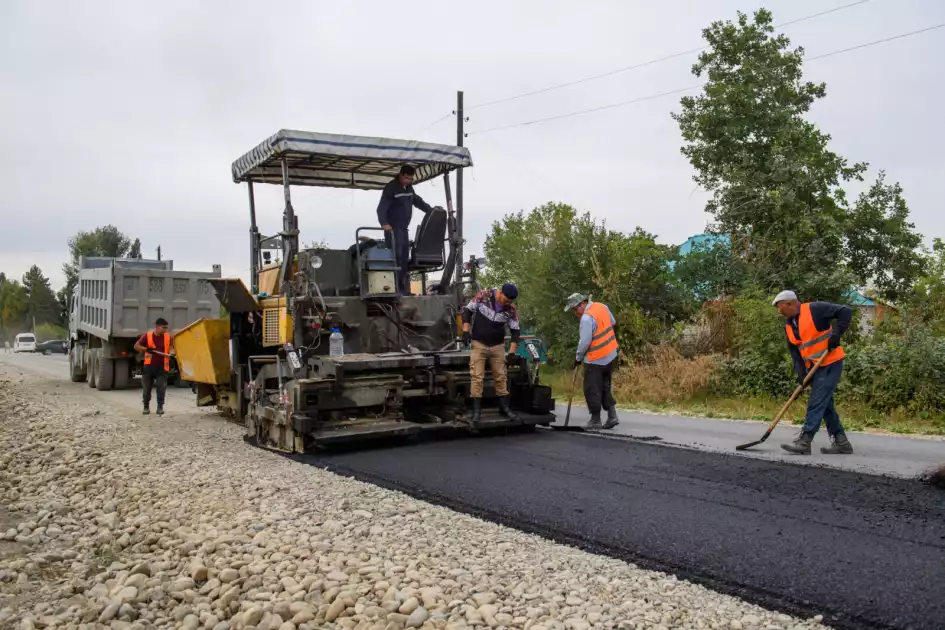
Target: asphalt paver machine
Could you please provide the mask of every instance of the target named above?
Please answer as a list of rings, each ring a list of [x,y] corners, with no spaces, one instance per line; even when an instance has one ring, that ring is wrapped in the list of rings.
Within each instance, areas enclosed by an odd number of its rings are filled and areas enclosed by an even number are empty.
[[[433,431],[473,431],[546,425],[553,420],[554,401],[549,387],[538,384],[523,355],[508,359],[510,402],[518,417],[512,420],[499,415],[491,373],[487,373],[482,420],[471,427],[469,351],[461,346],[459,317],[471,290],[477,261],[459,262],[462,230],[452,206],[449,172],[473,165],[468,148],[403,140],[282,130],[232,163],[233,181],[246,185],[249,194],[251,288],[238,279],[210,280],[229,318],[200,320],[178,334],[175,344],[182,375],[195,385],[199,406],[215,405],[247,428],[247,436],[261,446],[288,452],[303,452],[334,443],[384,439]],[[398,292],[396,260],[378,225],[352,228],[350,245],[340,248],[301,248],[297,217],[289,192],[294,185],[380,191],[406,163],[416,167],[414,185],[442,177],[446,207],[423,214],[410,245],[409,274],[434,280],[419,296]],[[282,185],[285,203],[281,230],[273,236],[263,236],[257,226],[254,184]],[[330,355],[330,338],[335,330],[343,337],[343,356]],[[342,217],[325,215],[324,221],[337,223]]]

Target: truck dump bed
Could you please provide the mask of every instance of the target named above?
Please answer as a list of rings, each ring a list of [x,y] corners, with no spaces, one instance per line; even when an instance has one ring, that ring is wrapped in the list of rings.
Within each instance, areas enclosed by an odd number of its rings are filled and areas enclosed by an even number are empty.
[[[195,272],[173,271],[173,261],[157,261],[133,259],[81,258],[74,317],[77,329],[104,339],[137,337],[151,329],[157,318],[162,317],[168,321],[173,333],[202,318],[218,317],[220,304],[213,289],[206,280],[221,277],[220,266],[215,264],[212,272]]]

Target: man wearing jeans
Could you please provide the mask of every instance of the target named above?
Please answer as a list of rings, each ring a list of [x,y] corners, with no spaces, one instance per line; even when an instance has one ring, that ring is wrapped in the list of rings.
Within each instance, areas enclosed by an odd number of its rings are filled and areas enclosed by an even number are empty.
[[[135,350],[144,353],[142,376],[143,400],[143,415],[150,414],[150,403],[152,392],[156,385],[157,395],[157,415],[163,415],[168,373],[170,369],[170,362],[172,339],[168,329],[168,322],[162,318],[157,318],[155,328],[139,338],[134,346]]]
[[[481,400],[483,396],[486,362],[490,364],[501,415],[514,421],[518,416],[510,409],[507,376],[507,356],[505,350],[505,327],[509,328],[511,339],[509,354],[515,354],[520,336],[520,327],[517,311],[513,301],[518,295],[517,286],[508,282],[500,289],[479,291],[462,312],[463,332],[463,342],[471,345],[470,365],[472,410],[471,424],[475,425],[481,418]]]
[[[772,303],[786,320],[785,333],[798,381],[802,382],[812,367],[821,357],[826,356],[813,376],[804,426],[798,437],[790,444],[782,444],[782,448],[791,453],[809,455],[813,438],[820,426],[822,420],[826,424],[832,446],[820,449],[823,454],[853,454],[853,448],[846,436],[834,403],[834,394],[842,373],[844,353],[839,340],[852,322],[852,311],[849,307],[825,302],[800,303],[794,292],[786,290],[778,294]]]

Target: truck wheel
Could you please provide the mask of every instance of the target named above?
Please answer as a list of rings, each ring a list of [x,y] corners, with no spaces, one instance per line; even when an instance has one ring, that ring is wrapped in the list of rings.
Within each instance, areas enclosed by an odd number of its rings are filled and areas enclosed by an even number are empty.
[[[71,382],[77,383],[86,381],[87,377],[87,373],[85,371],[81,371],[74,363],[74,357],[72,352],[68,354],[70,363],[69,368]]]
[[[130,362],[127,360],[114,360],[114,389],[119,390],[127,389],[130,379]]]
[[[87,373],[87,383],[90,388],[96,388],[96,380],[98,372],[98,363],[95,350],[91,350],[88,352]]]
[[[100,391],[104,391],[112,389],[114,385],[115,367],[115,360],[104,358],[98,358],[96,361],[97,365],[96,384],[96,388]]]

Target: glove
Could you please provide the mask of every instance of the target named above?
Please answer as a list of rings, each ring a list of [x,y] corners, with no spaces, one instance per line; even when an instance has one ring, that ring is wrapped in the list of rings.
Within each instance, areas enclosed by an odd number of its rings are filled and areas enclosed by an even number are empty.
[[[832,351],[833,350],[840,346],[840,341],[839,336],[833,335],[828,339],[828,350]]]
[[[506,359],[507,363],[514,362],[516,362],[519,356],[515,353],[510,353],[512,352],[508,353],[507,352]]]
[[[576,359],[574,363],[574,367],[576,368],[582,365],[583,361],[579,359]]]
[[[462,341],[464,345],[469,345],[471,342],[471,332],[469,331],[463,331],[462,336]]]

